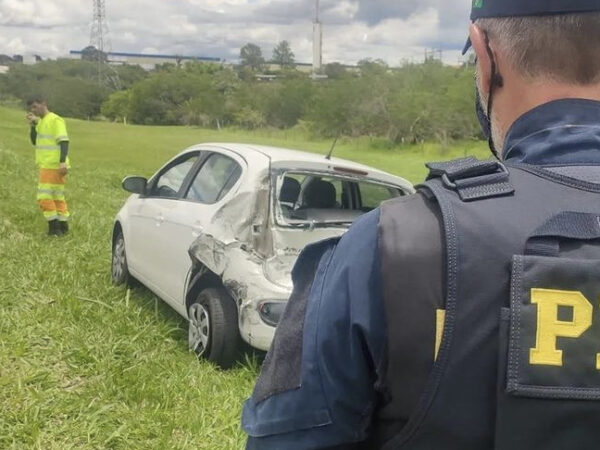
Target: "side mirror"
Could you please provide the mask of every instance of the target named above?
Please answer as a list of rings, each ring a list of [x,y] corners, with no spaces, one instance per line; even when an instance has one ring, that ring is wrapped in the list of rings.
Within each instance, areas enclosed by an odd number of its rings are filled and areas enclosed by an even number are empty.
[[[147,183],[147,179],[142,177],[134,176],[130,176],[132,177],[127,177],[122,181],[122,185],[123,189],[129,192],[136,194],[144,194],[146,190]]]

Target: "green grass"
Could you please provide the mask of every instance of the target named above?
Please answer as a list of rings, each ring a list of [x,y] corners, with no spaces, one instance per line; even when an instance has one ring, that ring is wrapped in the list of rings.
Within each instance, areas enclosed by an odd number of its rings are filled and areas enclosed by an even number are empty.
[[[127,174],[149,175],[167,159],[191,144],[212,141],[234,141],[270,144],[327,153],[331,142],[308,140],[297,132],[266,132],[218,131],[173,127],[142,127],[68,120],[73,168],[66,190],[73,216],[72,233],[63,239],[45,237],[45,225],[35,203],[36,171],[23,112],[0,107],[0,363],[0,449],[240,449],[245,440],[238,424],[242,402],[250,393],[258,370],[253,359],[229,372],[221,372],[206,362],[200,362],[187,350],[186,323],[145,288],[139,287],[129,291],[110,285],[110,241],[113,218],[127,196],[120,188],[120,180]],[[425,176],[424,159],[444,159],[474,152],[486,157],[485,144],[475,143],[442,151],[435,145],[378,150],[369,140],[341,142],[335,155],[378,167],[417,182]]]

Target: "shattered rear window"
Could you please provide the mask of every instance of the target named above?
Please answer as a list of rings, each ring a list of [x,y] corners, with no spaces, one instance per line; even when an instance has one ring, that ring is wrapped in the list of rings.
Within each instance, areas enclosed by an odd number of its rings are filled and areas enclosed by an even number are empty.
[[[332,224],[349,225],[362,215],[380,206],[381,202],[403,195],[403,191],[396,187],[354,177],[346,177],[317,173],[287,172],[278,177],[277,188],[278,221],[285,225],[320,224]]]

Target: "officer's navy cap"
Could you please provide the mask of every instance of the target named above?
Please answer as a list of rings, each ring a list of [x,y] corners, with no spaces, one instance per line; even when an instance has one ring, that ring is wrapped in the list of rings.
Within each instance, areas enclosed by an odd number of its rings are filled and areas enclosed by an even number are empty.
[[[569,14],[587,12],[600,11],[600,0],[472,0],[471,22],[481,18],[517,17],[522,16],[543,16],[561,14]],[[469,38],[463,50],[463,55],[468,51],[471,46],[471,42]]]

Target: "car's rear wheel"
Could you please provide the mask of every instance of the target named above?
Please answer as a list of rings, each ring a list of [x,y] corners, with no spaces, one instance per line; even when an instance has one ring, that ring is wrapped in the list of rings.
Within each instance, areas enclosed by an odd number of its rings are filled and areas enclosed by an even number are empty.
[[[237,308],[234,301],[223,288],[210,288],[202,291],[188,309],[189,326],[188,339],[189,348],[199,356],[212,362],[225,369],[231,368],[235,362],[239,348],[240,339],[237,316]]]
[[[112,258],[111,271],[113,284],[118,285],[127,284],[130,279],[125,248],[125,243],[122,231],[119,230],[114,240],[112,252]]]

